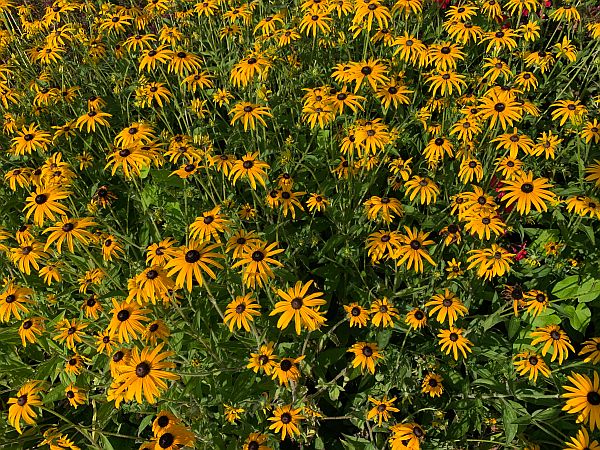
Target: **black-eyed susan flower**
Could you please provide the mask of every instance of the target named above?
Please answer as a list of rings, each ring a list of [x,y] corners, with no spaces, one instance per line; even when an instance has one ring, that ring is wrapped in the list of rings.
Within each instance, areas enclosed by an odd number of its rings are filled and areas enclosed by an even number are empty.
[[[299,379],[301,374],[298,365],[305,357],[304,355],[294,358],[281,358],[278,362],[273,365],[272,374],[272,379],[278,381],[280,385],[284,385],[287,387],[291,381],[295,382]]]
[[[414,423],[400,423],[389,428],[392,433],[390,442],[392,450],[401,450],[403,445],[405,448],[416,449],[420,449],[421,443],[425,437],[425,433],[422,427],[418,424],[413,422]]]
[[[431,372],[426,374],[421,384],[421,391],[426,394],[433,398],[441,396],[444,390],[443,385],[443,378],[441,375]]]
[[[17,132],[17,136],[12,139],[12,147],[11,151],[14,155],[19,156],[39,151],[44,152],[50,143],[50,134],[39,128],[39,125],[35,124],[31,124],[27,127],[23,126],[21,130]]]
[[[423,259],[435,266],[436,264],[425,247],[434,244],[434,241],[427,239],[430,233],[417,230],[416,228],[411,229],[404,225],[407,235],[401,235],[401,244],[393,257],[396,261],[397,266],[401,266],[405,263],[407,263],[406,267],[409,271],[413,267],[416,273],[423,272],[424,268]]]
[[[272,448],[267,445],[268,435],[263,434],[255,432],[256,433],[250,433],[246,439],[244,443],[243,450],[272,450]]]
[[[250,322],[254,322],[254,316],[260,316],[260,306],[253,297],[253,293],[250,292],[243,296],[238,296],[227,305],[224,315],[223,321],[229,328],[232,333],[235,328],[239,329],[243,328],[249,332],[250,330]]]
[[[406,191],[405,195],[409,196],[409,200],[412,201],[418,196],[421,204],[426,204],[428,205],[436,202],[437,197],[440,192],[440,188],[434,181],[429,178],[415,175],[410,180],[405,183]]]
[[[506,186],[499,189],[507,193],[501,198],[509,206],[516,202],[516,209],[521,214],[528,214],[532,207],[537,211],[547,211],[548,208],[546,202],[552,202],[556,196],[550,189],[552,185],[547,178],[533,178],[533,172],[524,172],[505,182]]]
[[[459,316],[463,316],[468,313],[467,309],[455,293],[446,288],[443,293],[435,294],[430,301],[425,304],[426,307],[432,307],[429,312],[430,317],[437,313],[436,320],[440,323],[444,323],[447,317],[448,318],[449,326],[452,327],[454,322],[458,320]]]
[[[67,214],[68,207],[58,202],[69,197],[70,192],[65,190],[58,186],[54,185],[47,185],[45,186],[39,186],[27,197],[24,211],[26,211],[25,219],[29,219],[33,213],[33,221],[35,225],[42,226],[46,218],[53,221],[56,220],[55,215],[62,216]]]
[[[394,318],[399,319],[399,314],[397,309],[392,302],[387,299],[387,297],[383,297],[382,299],[375,299],[371,305],[370,312],[372,316],[371,320],[374,326],[390,327],[394,327]]]
[[[273,257],[283,252],[285,250],[276,248],[278,244],[277,242],[269,243],[260,241],[259,244],[253,245],[242,251],[238,261],[232,265],[232,268],[242,267],[242,277],[244,282],[248,287],[253,288],[256,286],[261,287],[269,279],[275,276],[270,266],[282,267],[284,265]]]
[[[56,328],[59,334],[53,337],[53,339],[62,343],[66,343],[67,348],[73,350],[75,349],[77,343],[82,343],[85,333],[83,330],[88,327],[88,323],[81,322],[76,319],[68,320],[64,319],[57,323]]]
[[[94,132],[96,131],[96,127],[98,126],[110,127],[110,124],[106,118],[113,116],[100,110],[91,110],[77,118],[75,122],[75,127],[82,131],[85,127],[87,133]]]
[[[216,242],[221,242],[219,234],[228,230],[228,224],[230,223],[225,216],[220,213],[221,207],[218,205],[210,211],[203,212],[201,216],[196,218],[189,228],[190,232],[190,237],[200,243],[208,241],[212,239]]]
[[[534,352],[529,351],[525,351],[519,353],[513,357],[513,363],[519,375],[523,376],[528,374],[530,379],[535,383],[540,373],[546,378],[550,378],[551,371],[541,356]]]
[[[273,412],[273,416],[268,418],[269,421],[274,422],[268,428],[276,433],[281,432],[281,441],[285,440],[286,436],[293,437],[298,434],[300,434],[300,429],[298,426],[303,418],[305,417],[301,414],[302,408],[298,408],[294,409],[292,405],[285,405],[277,407]]]
[[[7,403],[10,405],[8,409],[8,422],[16,429],[19,434],[22,434],[21,421],[22,420],[29,425],[35,425],[35,420],[37,415],[33,407],[39,407],[43,405],[40,394],[40,381],[29,381],[20,388],[15,397],[9,398]]]
[[[352,303],[344,306],[349,323],[350,327],[354,327],[357,326],[361,328],[366,326],[369,319],[370,310],[364,308],[357,303]]]
[[[74,241],[75,241],[83,245],[87,245],[92,236],[92,235],[86,228],[98,225],[90,218],[71,219],[64,217],[54,225],[44,230],[44,233],[49,233],[44,249],[45,251],[54,243],[56,243],[56,249],[59,254],[61,253],[63,242],[66,242],[68,250],[72,253],[74,252]]]
[[[565,442],[565,450],[600,450],[600,445],[597,441],[590,438],[589,434],[586,428],[581,428],[575,437],[570,437],[570,442]]]
[[[310,280],[304,284],[299,280],[294,287],[284,291],[278,288],[277,293],[282,300],[276,303],[274,309],[270,314],[270,316],[281,314],[277,323],[277,327],[284,330],[293,319],[296,333],[300,334],[302,329],[306,328],[310,331],[314,331],[322,326],[326,320],[319,308],[327,303],[322,297],[323,293],[319,291],[308,293],[314,281]]]
[[[91,293],[88,298],[83,301],[81,308],[84,312],[86,318],[91,318],[97,320],[101,311],[103,310],[102,305],[98,298],[98,295]]]
[[[189,245],[183,246],[173,254],[173,258],[166,263],[165,268],[168,272],[166,276],[171,277],[177,273],[177,276],[175,281],[176,287],[186,287],[190,293],[192,290],[192,286],[194,279],[201,287],[204,283],[204,272],[212,279],[216,279],[216,275],[212,268],[222,269],[224,267],[215,260],[225,256],[214,251],[221,246],[220,244],[200,243],[191,241]]]
[[[581,356],[586,355],[584,361],[596,365],[600,362],[600,337],[594,337],[583,342],[579,355]]]
[[[65,389],[65,395],[70,405],[77,409],[77,407],[86,403],[87,398],[85,392],[73,384],[71,382]]]
[[[482,98],[480,108],[481,116],[482,120],[490,120],[490,127],[494,127],[498,123],[500,124],[503,130],[505,130],[515,122],[521,120],[522,116],[522,109],[518,102],[509,97],[503,98],[499,96],[495,93],[491,93],[490,95]]]
[[[187,447],[194,447],[195,439],[194,433],[184,426],[178,423],[179,424],[173,424],[163,429],[159,430],[155,437],[157,439],[153,450],[176,450]]]
[[[246,367],[253,370],[256,373],[260,372],[270,376],[273,372],[277,363],[278,357],[274,353],[274,342],[270,342],[262,345],[257,353],[251,353],[248,363]]]
[[[552,356],[551,361],[558,359],[559,364],[562,364],[563,360],[567,359],[569,355],[569,351],[573,352],[575,351],[572,345],[569,337],[566,332],[557,325],[548,325],[548,326],[536,328],[531,334],[532,340],[531,345],[535,346],[541,343],[544,344],[541,351],[542,356],[546,355],[551,348],[552,350]]]
[[[367,210],[367,216],[369,219],[374,221],[379,220],[389,223],[397,216],[402,217],[404,213],[401,203],[398,199],[387,197],[371,196],[364,204]]]
[[[37,342],[37,338],[43,334],[45,330],[44,318],[40,317],[32,317],[27,319],[22,322],[19,328],[18,333],[21,339],[23,347],[27,347],[27,343],[34,344]]]
[[[256,124],[258,123],[265,127],[267,126],[263,116],[268,117],[273,117],[268,107],[261,106],[250,102],[239,102],[228,113],[233,116],[229,124],[233,125],[240,120],[243,124],[245,132],[249,127],[252,131],[256,129]]]
[[[140,353],[137,347],[133,347],[130,357],[116,378],[116,381],[123,384],[116,391],[125,394],[125,399],[129,401],[135,398],[138,403],[142,403],[142,396],[152,405],[160,396],[162,391],[168,388],[164,380],[177,380],[180,376],[164,369],[171,369],[175,367],[175,363],[163,361],[174,354],[169,351],[162,351],[164,345],[160,343],[157,347],[153,348],[144,347]]]
[[[229,172],[229,178],[234,180],[233,181],[234,186],[239,178],[243,178],[247,179],[253,189],[256,189],[256,182],[258,181],[262,186],[266,188],[265,182],[267,178],[266,170],[270,167],[267,163],[259,160],[259,153],[255,152],[251,153],[249,152],[239,160],[235,161]]]
[[[588,375],[577,373],[573,373],[566,378],[574,386],[566,385],[562,387],[569,392],[562,394],[562,397],[567,399],[565,405],[562,409],[571,414],[578,414],[577,419],[578,423],[588,424],[591,431],[594,431],[596,427],[600,427],[600,378],[598,372],[593,371],[593,381]]]
[[[452,351],[453,358],[458,361],[458,352],[460,352],[466,360],[467,356],[467,352],[472,353],[471,347],[474,346],[472,342],[463,336],[464,330],[462,329],[451,326],[448,330],[440,330],[440,334],[436,335],[440,338],[439,344],[443,353],[448,355]]]
[[[114,297],[112,300],[113,308],[110,312],[112,316],[108,329],[110,333],[116,336],[121,343],[125,342],[129,343],[132,340],[137,338],[144,333],[145,328],[143,322],[149,321],[147,315],[149,311],[141,308],[137,303],[129,303],[126,301],[119,303]]]
[[[397,397],[393,397],[388,400],[387,395],[380,400],[370,397],[367,399],[375,406],[371,409],[370,409],[367,415],[367,420],[375,419],[380,427],[383,422],[388,422],[393,412],[399,412],[399,409],[393,406],[393,404]]]
[[[80,374],[84,366],[85,361],[84,357],[76,353],[66,360],[65,367],[65,372],[70,375],[74,375],[75,376]]]
[[[33,304],[31,297],[34,291],[29,288],[17,285],[11,282],[7,285],[2,293],[0,293],[0,322],[9,322],[13,316],[18,320],[22,318],[21,314],[27,314],[29,311],[27,304]]]
[[[366,369],[373,375],[375,372],[375,367],[383,356],[379,351],[378,345],[376,343],[358,342],[351,346],[348,352],[355,354],[351,365],[355,368],[360,366],[363,373]]]

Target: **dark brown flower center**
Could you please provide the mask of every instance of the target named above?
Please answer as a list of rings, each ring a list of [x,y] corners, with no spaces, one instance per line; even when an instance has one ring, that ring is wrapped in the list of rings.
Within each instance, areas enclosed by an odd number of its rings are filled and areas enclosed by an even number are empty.
[[[19,397],[18,397],[17,401],[17,405],[22,407],[23,406],[27,403],[28,398],[27,394],[24,394]]]
[[[280,369],[286,372],[290,370],[292,367],[292,362],[288,359],[283,359],[280,363]]]
[[[367,345],[363,347],[362,352],[365,357],[371,357],[373,354],[373,349],[369,346]]]
[[[291,414],[286,412],[287,413],[283,413],[280,417],[280,419],[283,424],[287,424],[291,422],[292,421],[292,417]]]
[[[600,393],[596,392],[597,391],[592,391],[587,394],[587,400],[591,405],[596,406],[600,405]]]
[[[537,357],[535,356],[530,356],[528,360],[529,364],[533,366],[537,365],[539,361]]]
[[[188,251],[187,251],[184,258],[186,262],[191,264],[195,263],[200,260],[200,252],[196,250],[190,250]]]
[[[302,308],[303,304],[303,300],[301,298],[295,297],[297,298],[292,299],[291,303],[291,307],[296,310],[298,310]]]
[[[158,443],[160,447],[165,449],[171,447],[172,445],[175,441],[175,436],[171,433],[165,433],[159,438]]]
[[[253,261],[258,262],[262,261],[265,258],[265,254],[261,251],[257,250],[252,253],[251,257]]]
[[[528,194],[534,191],[534,186],[530,183],[524,183],[521,187],[521,191],[527,194]]]
[[[135,373],[137,377],[142,378],[146,377],[149,373],[150,373],[151,369],[150,365],[146,362],[142,362],[136,366],[136,368]]]
[[[453,332],[449,334],[449,339],[453,342],[454,342],[458,341],[459,337],[459,335],[457,333]]]
[[[560,340],[561,338],[560,333],[558,331],[554,330],[550,332],[550,337],[554,340]]]
[[[496,112],[501,113],[506,109],[506,105],[503,103],[497,103],[496,105],[495,103],[494,109]]]
[[[40,194],[36,196],[34,200],[36,204],[41,205],[45,203],[48,199],[48,196],[45,194]]]
[[[121,322],[127,321],[130,317],[130,313],[128,310],[124,309],[117,313],[117,319]]]

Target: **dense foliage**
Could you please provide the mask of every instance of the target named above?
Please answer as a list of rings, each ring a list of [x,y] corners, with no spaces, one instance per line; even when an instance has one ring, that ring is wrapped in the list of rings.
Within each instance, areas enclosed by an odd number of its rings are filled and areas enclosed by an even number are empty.
[[[0,0],[0,106],[2,110],[0,210],[0,446],[13,449],[292,449],[599,449],[600,407],[600,271],[597,228],[600,217],[600,11],[596,1],[490,0],[317,0],[274,2],[222,0],[57,0],[53,3]]]

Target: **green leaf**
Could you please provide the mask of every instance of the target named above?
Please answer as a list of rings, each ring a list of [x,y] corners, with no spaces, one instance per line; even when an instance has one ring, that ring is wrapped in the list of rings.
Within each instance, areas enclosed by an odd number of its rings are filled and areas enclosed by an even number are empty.
[[[576,274],[568,277],[557,283],[554,287],[552,291],[553,296],[559,299],[574,298],[577,294],[579,287],[579,278]]]
[[[577,290],[577,297],[580,302],[584,303],[589,302],[594,300],[600,296],[600,280],[589,278],[581,284],[579,286]]]
[[[591,320],[591,311],[585,304],[581,303],[582,304],[578,304],[576,308],[572,305],[568,305],[564,307],[564,313],[569,319],[571,326],[576,330],[584,333]]]
[[[141,434],[144,429],[151,423],[153,419],[153,415],[146,415],[142,420],[138,428],[138,435]]]

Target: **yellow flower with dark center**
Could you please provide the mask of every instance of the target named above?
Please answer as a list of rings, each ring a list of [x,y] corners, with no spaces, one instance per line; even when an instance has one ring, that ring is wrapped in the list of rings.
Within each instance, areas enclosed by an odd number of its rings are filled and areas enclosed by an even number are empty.
[[[86,404],[86,396],[84,392],[75,386],[71,382],[65,389],[65,395],[69,402],[71,406],[73,406],[76,410],[79,405]]]
[[[103,259],[105,261],[112,261],[113,259],[117,259],[124,255],[124,251],[121,245],[116,238],[112,235],[107,235],[103,237],[101,242]]]
[[[375,196],[371,196],[364,204],[367,209],[367,218],[374,221],[379,219],[385,222],[390,223],[395,218],[395,214],[402,218],[404,213],[402,206],[399,200],[385,196],[381,197]]]
[[[597,365],[600,361],[600,337],[594,337],[589,339],[582,343],[582,348],[579,354],[579,356],[587,355],[584,360],[584,362],[591,363]]]
[[[393,257],[401,244],[401,234],[396,231],[388,231],[382,230],[370,234],[367,239],[366,246],[368,256],[370,256],[373,264],[384,258],[388,259]]]
[[[515,39],[518,38],[518,34],[513,30],[509,28],[502,28],[501,30],[488,32],[484,34],[483,42],[488,41],[489,42],[486,48],[486,52],[490,52],[491,49],[498,50],[505,50],[503,49],[511,50],[517,47],[517,43]]]
[[[193,447],[195,442],[195,438],[194,433],[179,423],[177,423],[160,430],[155,436],[157,442],[152,444],[152,450],[177,450],[182,448]]]
[[[449,96],[453,94],[453,91],[459,95],[462,94],[462,88],[468,86],[464,80],[466,77],[453,71],[440,71],[441,72],[431,75],[427,80],[428,84],[430,82],[429,91],[433,97],[438,93],[442,96]]]
[[[443,71],[453,70],[456,69],[458,59],[459,60],[464,60],[464,54],[462,51],[462,47],[451,42],[447,41],[437,44],[433,44],[429,47],[428,56],[430,63],[434,65],[438,70]]]
[[[470,347],[474,344],[463,336],[464,331],[465,330],[451,326],[448,330],[440,330],[440,334],[436,335],[440,338],[439,344],[443,352],[448,355],[452,352],[454,359],[458,361],[458,352],[460,351],[464,358],[467,359],[467,352],[472,352]]]
[[[114,143],[115,147],[130,148],[149,143],[156,138],[154,130],[149,124],[142,122],[133,122],[131,125],[121,130],[114,139]]]
[[[104,117],[112,117],[112,115],[99,110],[91,110],[81,116],[76,120],[75,125],[81,132],[85,126],[88,133],[96,131],[96,126],[103,126],[110,127],[110,123]]]
[[[66,215],[68,208],[58,202],[68,197],[70,192],[63,190],[58,186],[52,185],[47,186],[40,186],[27,197],[24,211],[27,211],[25,218],[28,219],[33,213],[33,221],[35,225],[42,226],[45,219],[56,220],[55,214],[61,216]]]
[[[369,397],[368,400],[375,405],[367,414],[367,421],[375,418],[380,427],[383,421],[388,422],[391,416],[391,413],[395,412],[399,412],[399,410],[393,406],[393,402],[398,398],[394,397],[388,400],[386,395],[380,400],[374,399],[376,398]]]
[[[393,306],[395,305],[386,298],[388,297],[383,297],[382,299],[378,299],[374,300],[371,306],[370,313],[373,314],[371,320],[373,324],[378,327],[380,326],[385,327],[394,327],[394,318],[398,319],[399,317],[398,310]]]
[[[27,314],[29,310],[25,304],[31,304],[34,302],[30,298],[34,291],[26,287],[22,287],[11,282],[6,287],[0,295],[0,322],[9,322],[13,316],[18,320],[21,320],[21,313]]]
[[[207,242],[212,238],[217,242],[221,242],[219,234],[228,230],[228,224],[230,223],[220,212],[221,207],[218,205],[210,211],[203,212],[201,216],[196,218],[194,222],[189,226],[190,234],[190,238],[195,240],[199,243]]]
[[[284,406],[277,407],[273,413],[273,416],[268,418],[268,420],[274,422],[269,427],[269,429],[274,430],[275,434],[281,432],[281,441],[285,440],[286,436],[293,437],[300,434],[300,430],[298,426],[300,422],[305,417],[300,414],[302,408],[295,409],[290,405],[282,405]]]
[[[148,246],[146,253],[146,264],[153,266],[164,266],[167,262],[171,260],[176,253],[176,251],[173,247],[175,246],[176,242],[174,239],[169,237],[164,239],[158,243],[154,243]]]
[[[272,117],[269,108],[265,107],[245,101],[236,104],[230,112],[228,113],[233,116],[229,124],[233,125],[240,120],[244,126],[244,131],[248,131],[248,128],[255,131],[257,122],[266,128],[267,124],[262,116]]]
[[[108,35],[114,32],[116,34],[125,32],[125,26],[131,26],[133,18],[132,16],[121,14],[109,14],[105,19],[100,22],[99,29],[101,31],[108,31]]]
[[[437,312],[436,320],[440,323],[444,323],[447,316],[449,324],[451,328],[456,320],[457,321],[459,316],[463,316],[468,313],[468,311],[456,294],[445,288],[443,294],[437,294],[432,297],[430,301],[425,304],[426,307],[433,306],[433,307],[429,312],[429,316],[432,317]]]
[[[268,435],[263,434],[259,433],[251,433],[246,439],[244,443],[243,450],[272,450],[272,448],[267,446],[266,443],[268,439]]]
[[[302,212],[304,209],[298,198],[307,193],[305,192],[293,192],[287,189],[282,189],[279,193],[279,204],[283,209],[283,216],[287,217],[289,211],[293,219],[295,219],[296,212],[296,208],[299,208]]]
[[[505,131],[507,127],[512,126],[514,121],[520,121],[522,118],[522,109],[518,102],[509,97],[505,98],[500,97],[497,93],[491,93],[490,95],[483,98],[480,105],[481,119],[484,120],[490,119],[490,127],[493,128],[498,122]]]
[[[113,334],[108,330],[98,334],[96,341],[96,348],[98,353],[103,353],[109,355],[113,355],[113,347],[117,344],[113,339]]]
[[[23,345],[23,347],[27,347],[27,342],[34,345],[37,341],[37,337],[42,335],[45,331],[44,322],[45,319],[42,317],[33,317],[24,321],[19,328],[19,336]]]
[[[593,141],[596,144],[600,143],[600,124],[597,119],[594,118],[593,120],[586,123],[580,135],[586,144],[588,144]],[[587,176],[585,180],[588,180]]]
[[[40,390],[40,381],[32,381],[25,384],[20,388],[15,397],[9,398],[7,402],[10,406],[8,410],[8,422],[16,429],[19,434],[22,434],[21,424],[21,420],[25,421],[26,424],[35,425],[35,419],[37,416],[33,408],[42,406],[42,402],[39,394]]]
[[[441,375],[433,373],[428,373],[424,378],[421,384],[422,392],[428,394],[433,398],[441,396],[444,390],[443,387],[443,379]]]
[[[41,243],[34,241],[29,241],[16,248],[11,248],[11,253],[10,257],[12,261],[19,270],[20,271],[28,275],[31,273],[31,267],[32,267],[39,272],[40,268],[38,260],[46,260],[49,256],[47,253],[43,251],[43,247]]]
[[[253,293],[249,293],[243,296],[238,296],[227,305],[223,318],[224,322],[229,328],[232,333],[235,328],[240,329],[243,327],[246,331],[250,332],[250,322],[254,321],[253,316],[260,316],[260,306],[253,297]]]
[[[76,346],[76,343],[83,343],[82,337],[86,334],[82,331],[90,324],[80,322],[76,319],[68,320],[69,319],[64,319],[57,323],[56,328],[60,333],[53,338],[53,339],[66,344],[68,349],[74,350]]]
[[[417,330],[421,328],[426,325],[427,321],[427,317],[424,311],[417,307],[411,310],[406,314],[405,319],[405,323],[411,327],[412,329]]]
[[[353,369],[360,366],[362,372],[368,370],[371,374],[375,374],[375,367],[379,361],[378,360],[383,358],[376,343],[358,342],[351,346],[348,352],[354,354],[354,358],[352,362]]]
[[[576,437],[571,437],[571,442],[565,442],[566,446],[564,450],[600,450],[600,444],[595,440],[592,441],[587,430],[585,428],[581,428],[578,432]]]
[[[272,378],[274,381],[276,378],[280,385],[288,386],[290,381],[297,382],[301,374],[297,365],[306,357],[302,355],[296,358],[281,358],[279,362],[273,365],[272,374]]]
[[[256,188],[256,180],[265,188],[266,188],[265,180],[267,179],[267,175],[265,169],[269,169],[270,167],[267,163],[259,160],[259,153],[257,152],[251,153],[249,152],[239,160],[236,160],[229,172],[228,178],[233,179],[234,186],[239,178],[247,178],[254,191]]]
[[[418,450],[420,449],[421,442],[425,437],[425,433],[421,426],[416,423],[405,423],[401,424],[397,424],[389,428],[392,433],[391,442],[391,450],[402,450],[403,448]]]
[[[506,179],[511,180],[520,172],[523,166],[523,162],[519,159],[508,156],[506,157],[496,159],[497,170],[496,171],[501,173]]]
[[[274,343],[270,341],[267,345],[262,345],[257,353],[252,353],[248,361],[247,368],[252,369],[256,373],[263,372],[267,375],[271,375],[273,372],[277,363],[278,356],[274,354]]]
[[[564,21],[568,23],[575,21],[580,21],[581,17],[576,7],[570,4],[566,4],[565,6],[562,6],[551,12],[549,16],[552,20],[559,21]]]
[[[179,50],[181,51],[174,52],[171,57],[171,60],[168,65],[168,72],[174,72],[179,75],[182,76],[195,70],[199,69],[201,66],[201,59],[197,55]]]
[[[559,125],[563,126],[568,119],[572,125],[580,125],[583,121],[584,117],[587,112],[587,108],[581,104],[580,100],[559,100],[550,106],[555,108],[552,112],[552,121],[559,121]]]
[[[175,364],[171,362],[163,361],[167,358],[175,354],[169,351],[162,352],[163,344],[160,344],[153,349],[146,347],[140,352],[137,347],[133,347],[130,357],[115,380],[123,384],[117,389],[117,393],[124,393],[127,401],[134,399],[139,403],[142,403],[142,396],[152,405],[160,396],[162,391],[168,388],[164,380],[175,380],[180,379],[178,375],[164,369],[174,368]]]
[[[489,240],[492,233],[496,236],[502,235],[505,230],[505,224],[496,213],[483,211],[476,214],[465,215],[464,219],[468,222],[465,225],[465,231],[471,232],[471,236],[477,234],[479,238]]]
[[[17,136],[12,139],[12,144],[11,153],[17,156],[22,156],[26,154],[30,154],[35,151],[45,152],[47,149],[50,142],[50,134],[40,129],[37,124],[31,124],[27,127],[23,126],[21,130],[17,132]]]
[[[455,258],[452,258],[452,260],[446,262],[447,265],[445,269],[447,273],[447,278],[450,279],[456,278],[464,274],[464,272],[461,267],[462,263],[462,262],[458,261],[457,262]]]
[[[113,298],[112,300],[113,308],[110,312],[112,317],[108,327],[109,332],[118,337],[119,342],[130,342],[130,340],[137,339],[145,330],[143,323],[150,319],[146,316],[150,310],[143,309],[136,303],[129,303],[126,301],[119,303]]]
[[[20,188],[28,187],[30,183],[30,178],[32,170],[28,168],[17,168],[7,172],[4,177],[6,181],[8,181],[11,190],[16,191],[18,183]]]
[[[419,231],[415,228],[411,229],[404,225],[407,235],[401,235],[401,244],[393,257],[397,260],[396,264],[400,266],[407,262],[407,269],[410,270],[412,266],[416,273],[423,272],[424,268],[423,259],[435,266],[436,264],[425,247],[426,246],[434,244],[434,241],[427,239],[430,233]]]
[[[356,82],[355,92],[358,92],[363,82],[368,82],[373,90],[373,91],[377,91],[378,85],[387,83],[389,79],[386,75],[388,69],[386,65],[382,63],[379,59],[375,59],[369,58],[368,60],[359,62],[350,63],[350,68],[348,72],[347,79],[348,82]]]
[[[513,359],[513,363],[519,375],[523,376],[529,374],[529,379],[536,382],[539,374],[541,373],[544,377],[549,378],[551,373],[551,371],[541,356],[532,351],[527,351],[516,354]]]
[[[142,337],[145,342],[153,345],[157,345],[158,340],[166,341],[170,335],[170,330],[162,320],[155,320],[147,325]]]
[[[436,202],[438,194],[440,193],[440,188],[435,182],[428,178],[415,175],[410,180],[405,183],[406,191],[405,195],[409,196],[411,203],[418,195],[421,204],[426,204],[428,205]]]
[[[534,338],[531,343],[532,347],[543,342],[544,345],[541,352],[544,357],[552,347],[552,356],[551,361],[558,359],[559,364],[562,364],[563,360],[567,359],[569,355],[569,349],[572,353],[575,351],[566,332],[557,325],[549,325],[545,327],[538,327],[535,331],[531,333],[531,337]]]
[[[299,30],[304,33],[308,36],[312,36],[316,37],[319,31],[326,35],[331,31],[331,26],[329,24],[332,20],[327,11],[322,11],[312,10],[307,13],[302,19],[299,25]]]
[[[491,248],[477,249],[468,252],[472,255],[466,260],[470,265],[466,268],[469,270],[477,267],[477,273],[478,277],[488,280],[496,276],[502,276],[510,270],[510,266],[513,262],[513,258],[515,254],[509,252],[496,244],[492,244]]]
[[[352,303],[349,305],[344,305],[344,308],[347,314],[347,317],[351,328],[357,326],[361,328],[366,326],[369,319],[370,310],[364,308],[357,303]]]
[[[250,247],[260,244],[260,239],[256,232],[252,231],[246,231],[242,229],[239,229],[231,236],[227,242],[226,249],[226,253],[232,252],[233,258],[238,259],[244,251],[250,250]]]
[[[224,404],[223,405],[224,409],[224,413],[226,420],[232,424],[234,424],[237,419],[238,421],[241,417],[241,414],[245,412],[245,409],[236,407],[232,405]]]
[[[277,249],[278,243],[276,242],[269,244],[266,242],[260,242],[259,244],[253,245],[242,251],[238,261],[231,266],[233,268],[242,267],[242,277],[244,282],[248,287],[253,288],[258,285],[260,288],[270,278],[275,277],[270,265],[282,268],[283,264],[272,257],[285,251],[282,249]]]
[[[142,291],[139,299],[142,303],[150,301],[154,304],[156,304],[157,299],[162,299],[168,296],[168,292],[174,288],[174,283],[167,275],[165,269],[160,266],[152,266],[144,270],[136,276],[137,287]]]
[[[217,278],[213,268],[222,269],[224,267],[215,260],[225,256],[213,250],[220,248],[221,244],[199,243],[192,241],[188,245],[180,247],[176,252],[171,260],[166,263],[165,268],[168,272],[166,276],[170,277],[177,274],[175,282],[177,288],[185,286],[189,292],[191,292],[194,278],[200,287],[204,284],[204,272],[213,280]]]
[[[92,293],[87,299],[82,302],[81,309],[84,311],[86,318],[91,318],[97,321],[99,314],[103,309],[97,295]]]
[[[53,243],[56,243],[56,249],[60,255],[62,249],[62,245],[65,241],[70,252],[74,253],[74,240],[86,246],[91,238],[92,240],[92,235],[86,228],[97,225],[92,219],[88,218],[74,219],[70,219],[65,216],[53,226],[47,228],[43,233],[50,233],[43,250],[47,250]]]
[[[527,308],[526,312],[530,314],[532,317],[536,317],[543,313],[546,309],[550,302],[547,294],[542,291],[535,289],[529,291],[524,294],[525,307]]]
[[[593,382],[588,375],[573,373],[566,378],[573,386],[566,385],[562,387],[568,392],[561,396],[567,399],[565,406],[561,409],[571,414],[578,414],[577,423],[589,424],[589,428],[593,432],[597,427],[600,428],[600,378],[598,372],[593,371]]]
[[[532,207],[537,211],[547,211],[547,206],[545,202],[551,202],[557,197],[554,193],[548,189],[552,187],[547,178],[533,178],[533,172],[524,172],[514,177],[514,180],[505,180],[505,186],[499,189],[507,193],[501,199],[509,206],[516,202],[516,209],[521,214],[528,214]]]
[[[164,410],[159,412],[156,417],[152,423],[152,431],[155,436],[159,434],[170,426],[179,424],[181,423],[179,419],[169,411]]]
[[[281,314],[276,325],[280,329],[285,329],[293,319],[295,327],[295,332],[300,335],[302,328],[306,328],[310,331],[314,331],[322,326],[326,320],[319,308],[327,303],[322,297],[323,293],[318,291],[307,294],[312,285],[313,281],[311,279],[303,285],[301,281],[298,281],[293,288],[289,288],[287,292],[280,289],[276,292],[283,300],[276,303],[274,309],[269,315]]]
[[[321,194],[315,193],[311,193],[309,198],[306,203],[308,208],[311,213],[318,212],[323,212],[329,206],[330,202],[328,198]]]
[[[167,63],[172,59],[173,51],[168,49],[165,45],[160,45],[159,47],[146,49],[142,54],[140,59],[139,68],[140,72],[144,70],[149,72],[155,69],[158,63]]]
[[[65,372],[70,375],[75,375],[73,376],[79,375],[84,364],[84,359],[80,354],[75,353],[72,357],[66,360],[65,368]]]

